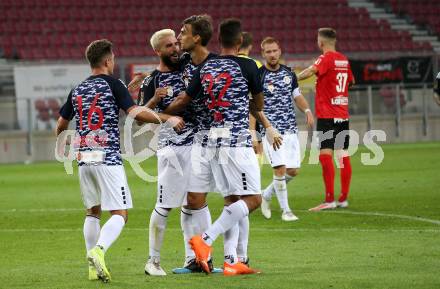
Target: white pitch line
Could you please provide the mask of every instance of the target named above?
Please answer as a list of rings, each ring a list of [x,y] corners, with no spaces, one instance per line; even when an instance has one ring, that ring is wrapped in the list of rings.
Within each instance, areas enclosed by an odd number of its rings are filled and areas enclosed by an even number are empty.
[[[322,211],[318,213],[326,213],[347,214],[354,215],[371,216],[388,217],[393,218],[397,218],[410,220],[415,221],[425,222],[433,224],[440,225],[440,220],[437,220],[420,217],[410,216],[406,215],[392,214],[376,212],[361,212],[345,210],[325,210],[327,211]],[[307,212],[309,211],[303,210],[296,210],[298,211]]]
[[[422,229],[424,228],[416,229],[394,229],[390,228],[382,229],[370,229],[348,228],[306,228],[261,228],[253,226],[250,231],[261,232],[367,232],[400,233],[416,233],[423,232],[436,233],[440,233],[440,229]],[[48,228],[31,228],[27,229],[0,229],[0,233],[4,233],[37,232],[81,232],[83,228],[56,228],[52,229]],[[124,231],[138,231],[147,232],[149,228],[131,228],[127,227],[129,228],[124,228]],[[179,228],[168,228],[165,230],[177,232],[182,230]]]
[[[412,216],[396,214],[390,214],[386,213],[376,212],[348,211],[350,210],[329,210],[318,212],[319,213],[347,214],[352,215],[370,216],[374,216],[403,219],[414,221],[423,222],[438,225],[440,225],[440,220],[438,220],[421,217]],[[0,213],[24,213],[47,212],[57,212],[80,211],[84,211],[84,209],[78,208],[53,208],[51,209],[12,209],[0,210]],[[316,214],[316,212],[310,212],[307,210],[295,210],[295,211],[311,213],[312,214]],[[139,210],[146,211],[148,208],[138,208],[130,210]]]

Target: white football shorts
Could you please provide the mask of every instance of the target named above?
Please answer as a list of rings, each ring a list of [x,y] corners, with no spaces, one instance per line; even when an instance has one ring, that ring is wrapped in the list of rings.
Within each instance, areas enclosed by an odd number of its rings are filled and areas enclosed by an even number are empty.
[[[270,163],[272,167],[283,166],[283,164],[287,168],[300,168],[301,160],[301,154],[299,142],[297,134],[293,133],[287,133],[282,136],[283,138],[283,142],[280,148],[275,151],[272,145],[270,145],[266,137],[263,137],[263,149],[265,153],[267,159]]]
[[[191,161],[191,146],[168,146],[161,149],[157,152],[158,162],[158,176],[157,199],[156,206],[164,208],[177,208],[186,204],[187,185],[188,185],[189,176]]]
[[[94,206],[101,205],[101,209],[105,211],[122,210],[133,208],[131,194],[128,184],[124,168],[122,165],[111,166],[103,165],[84,165],[79,167],[79,174],[80,186],[83,202],[86,208],[89,209]]]
[[[188,191],[193,192],[204,192],[217,191],[221,193],[224,197],[232,195],[252,195],[261,193],[260,174],[260,170],[256,155],[251,147],[234,147],[206,148],[196,144],[193,147],[191,155],[191,170]]]

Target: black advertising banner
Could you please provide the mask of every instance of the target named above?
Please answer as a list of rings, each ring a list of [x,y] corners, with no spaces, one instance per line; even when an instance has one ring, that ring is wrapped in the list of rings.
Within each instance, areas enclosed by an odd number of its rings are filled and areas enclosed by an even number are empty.
[[[401,59],[404,78],[403,83],[433,83],[433,69],[432,62],[430,57],[406,57]]]
[[[351,67],[357,84],[374,84],[397,83],[403,82],[406,83],[424,83],[433,81],[432,63],[430,57],[404,57],[395,59],[375,61],[375,60],[370,61],[354,60],[350,61]]]

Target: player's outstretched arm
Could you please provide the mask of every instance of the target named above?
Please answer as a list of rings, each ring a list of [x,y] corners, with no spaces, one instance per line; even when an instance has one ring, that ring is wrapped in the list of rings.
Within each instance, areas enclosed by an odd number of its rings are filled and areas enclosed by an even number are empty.
[[[185,108],[190,102],[192,98],[185,92],[182,92],[182,93],[178,95],[174,101],[164,110],[164,113],[170,114],[174,115],[185,109]]]
[[[144,79],[150,75],[150,73],[144,72],[138,72],[140,73],[135,73],[133,78],[128,85],[128,87],[129,91],[133,91],[139,89],[142,83],[143,79]]]
[[[306,115],[306,120],[307,124],[309,127],[313,127],[314,123],[314,117],[312,111],[311,111],[308,103],[304,96],[302,94],[300,95],[299,95],[294,98],[296,106]]]
[[[270,142],[272,143],[275,150],[279,149],[282,144],[282,137],[275,128],[273,128],[271,124],[265,115],[263,111],[264,103],[264,98],[263,93],[259,93],[255,95],[252,95],[252,99],[250,99],[250,113],[254,116],[257,121],[259,121],[266,130],[266,134]]]
[[[56,131],[56,135],[58,136],[64,131],[68,129],[69,123],[70,121],[60,116],[57,121]]]
[[[134,105],[127,110],[128,117],[133,117],[136,121],[147,123],[153,123],[158,124],[162,123],[169,122],[173,128],[177,131],[182,130],[185,124],[182,118],[177,116],[173,116],[163,113],[157,113],[144,107]]]
[[[317,73],[317,68],[313,65],[311,65],[311,66],[307,68],[300,72],[297,76],[298,81],[299,81],[310,78],[311,77]]]

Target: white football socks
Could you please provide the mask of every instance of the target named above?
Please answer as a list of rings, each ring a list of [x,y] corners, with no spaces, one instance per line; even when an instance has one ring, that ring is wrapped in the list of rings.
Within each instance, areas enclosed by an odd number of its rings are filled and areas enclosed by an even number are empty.
[[[272,181],[266,188],[266,189],[263,190],[262,195],[262,196],[265,200],[270,201],[272,197],[272,195],[274,192],[274,185]]]
[[[100,232],[100,235],[96,245],[101,246],[104,250],[106,252],[113,243],[119,236],[125,224],[125,221],[123,216],[119,215],[112,215],[107,221],[102,228]]]
[[[190,260],[195,258],[195,254],[191,248],[189,241],[193,236],[198,235],[208,229],[211,224],[211,217],[208,205],[206,205],[199,209],[190,209],[182,207],[181,214],[181,225],[184,236],[185,250],[186,262],[190,261]]]
[[[237,255],[240,262],[245,262],[247,258],[247,254],[249,235],[249,217],[247,216],[240,220],[238,224],[239,228],[238,242],[237,247]]]
[[[243,218],[249,214],[249,210],[245,201],[241,200],[236,202],[223,209],[222,213],[219,218],[215,221],[213,225],[208,228],[202,236],[206,243],[211,246],[212,244],[219,235],[224,233],[235,225]]]
[[[152,213],[150,218],[149,229],[149,257],[160,257],[160,253],[161,247],[163,243],[164,235],[167,224],[167,217],[170,211],[166,209],[159,207],[155,207]]]
[[[281,177],[274,176],[273,178],[273,182],[264,190],[262,196],[266,199],[264,200],[270,201],[273,194],[274,193],[276,193],[274,186],[274,183],[275,179],[281,179]],[[294,177],[287,174],[285,174],[286,189],[287,191],[287,185]],[[280,205],[281,207],[281,204]]]
[[[96,217],[88,215],[85,218],[84,222],[83,231],[85,242],[86,250],[88,251],[92,249],[92,248],[96,246],[100,233],[100,219]]]
[[[234,264],[237,263],[237,245],[239,232],[239,228],[238,224],[236,224],[233,226],[228,230],[224,232],[224,261],[230,264]]]
[[[195,258],[195,254],[191,248],[191,246],[189,243],[190,238],[194,235],[195,228],[192,219],[192,211],[189,209],[182,207],[181,210],[181,227],[183,234],[184,239],[185,257],[185,263],[184,265],[185,267],[190,260]]]
[[[281,177],[278,177],[274,176],[273,182],[275,191],[279,202],[280,207],[283,211],[284,212],[290,211],[290,209],[288,203],[287,189],[286,180],[285,176]]]

